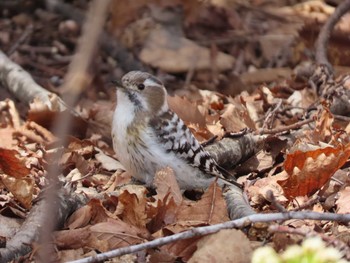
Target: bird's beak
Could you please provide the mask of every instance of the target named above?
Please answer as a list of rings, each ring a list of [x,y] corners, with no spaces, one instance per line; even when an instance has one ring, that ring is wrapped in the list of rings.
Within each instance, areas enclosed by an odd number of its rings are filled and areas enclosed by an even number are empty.
[[[110,82],[115,86],[117,87],[115,88],[124,88],[120,80],[111,80]]]

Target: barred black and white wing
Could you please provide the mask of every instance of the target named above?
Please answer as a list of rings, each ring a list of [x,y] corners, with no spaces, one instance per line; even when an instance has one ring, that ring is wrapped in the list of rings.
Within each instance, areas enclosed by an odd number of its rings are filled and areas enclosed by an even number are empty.
[[[160,143],[169,154],[171,152],[184,160],[190,165],[199,169],[205,173],[225,179],[219,169],[219,167],[216,162],[204,148],[199,143],[185,124],[176,114],[168,110],[161,115],[154,118],[150,121],[150,125],[154,130],[158,138]]]

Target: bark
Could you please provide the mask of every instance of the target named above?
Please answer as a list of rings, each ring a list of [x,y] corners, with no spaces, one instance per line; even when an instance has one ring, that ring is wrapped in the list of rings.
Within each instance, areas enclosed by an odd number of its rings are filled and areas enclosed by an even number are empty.
[[[60,111],[65,109],[64,102],[55,94],[48,91],[36,83],[28,72],[25,71],[22,67],[15,63],[11,60],[0,50],[0,85],[8,89],[18,99],[23,102],[29,103],[33,101],[35,97],[39,99],[51,109],[58,107]]]
[[[45,227],[48,219],[53,217],[46,212],[50,210],[49,206],[50,204],[46,198],[42,198],[35,204],[33,206],[29,214],[17,233],[6,243],[6,248],[0,248],[0,262],[8,262],[13,260],[30,252],[32,248],[30,246],[33,242],[38,241],[40,229]],[[79,195],[71,193],[70,189],[62,188],[57,194],[56,202],[55,204],[57,209],[55,209],[56,213],[55,216],[58,226],[62,226],[70,214],[86,203],[87,200],[84,195]]]

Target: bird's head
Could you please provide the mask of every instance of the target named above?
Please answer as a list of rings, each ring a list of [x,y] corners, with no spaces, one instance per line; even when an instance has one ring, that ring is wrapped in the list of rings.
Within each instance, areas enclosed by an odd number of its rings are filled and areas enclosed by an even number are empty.
[[[167,93],[165,88],[162,82],[154,76],[150,74],[145,72],[135,71],[131,71],[124,75],[121,80],[121,84],[117,87],[120,92],[126,96],[120,96],[123,97],[118,99],[127,99],[134,104],[137,109],[143,111],[156,115],[168,110],[167,99]]]

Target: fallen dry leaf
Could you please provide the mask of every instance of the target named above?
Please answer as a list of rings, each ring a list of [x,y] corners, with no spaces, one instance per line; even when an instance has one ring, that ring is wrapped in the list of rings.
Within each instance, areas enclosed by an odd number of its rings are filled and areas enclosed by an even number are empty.
[[[215,262],[226,263],[233,262],[246,263],[250,262],[252,251],[249,239],[240,230],[232,229],[225,229],[218,232],[204,237],[197,242],[197,249],[193,255],[188,262],[190,263],[209,262]]]
[[[185,262],[189,260],[189,259],[193,254],[197,248],[197,241],[201,239],[201,237],[196,237],[192,238],[178,241],[162,246],[162,251],[181,258]]]
[[[110,219],[106,222],[99,223],[90,227],[91,235],[89,241],[87,245],[100,251],[105,252],[114,249],[144,242],[146,237],[148,236],[148,232],[143,229],[142,230],[134,226],[124,222],[118,219]]]
[[[221,118],[220,122],[223,126],[227,132],[237,132],[243,129],[249,127],[247,128],[255,129],[256,128],[254,123],[250,117],[248,112],[246,108],[244,106],[240,105],[228,104],[224,112],[221,116]]]
[[[157,196],[154,197],[159,200],[164,201],[165,197],[168,196],[168,199],[173,198],[175,202],[175,203],[179,205],[182,201],[183,200],[181,191],[176,180],[176,178],[173,170],[169,167],[167,167],[157,172],[155,176],[154,183],[155,186],[157,190]]]
[[[18,157],[19,153],[15,150],[0,148],[0,169],[1,171],[9,176],[17,178],[22,178],[28,176],[30,173],[30,169],[26,167],[24,161],[23,161]]]
[[[226,202],[225,201],[222,194],[222,190],[216,183],[212,183],[199,201],[195,202],[183,202],[178,211],[177,216],[177,222],[185,222],[189,226],[201,225],[206,224],[210,225],[211,224],[221,223],[229,220],[227,212]]]
[[[55,142],[58,140],[50,131],[36,123],[32,121],[27,121],[27,122],[16,130],[16,134],[19,135],[25,136],[27,140],[42,144],[50,144]]]
[[[155,28],[150,34],[144,46],[139,55],[140,60],[144,63],[170,73],[181,73],[190,71],[194,69],[199,70],[211,69],[214,63],[218,71],[228,70],[232,68],[235,60],[232,56],[219,51],[213,59],[209,48],[202,47],[190,40],[173,34],[162,28]]]
[[[129,191],[123,191],[119,196],[119,201],[123,206],[123,210],[120,215],[120,217],[125,223],[141,228],[146,228],[146,224],[148,221],[146,210],[147,203],[146,196],[141,196],[134,193],[130,193]]]
[[[184,97],[174,96],[175,97],[168,96],[168,100],[169,108],[173,111],[186,123],[193,123],[197,124],[201,127],[205,127],[206,123],[205,115],[204,115],[200,112],[198,108],[197,103],[191,101]]]
[[[337,212],[341,214],[350,213],[350,201],[349,203],[350,197],[350,186],[347,187],[339,191],[338,194],[339,196],[337,201],[336,202],[337,208]]]
[[[305,151],[298,150],[290,154],[288,154],[284,163],[284,169],[288,176],[288,179],[277,181],[282,187],[287,198],[292,198],[298,196],[311,195],[321,188],[332,176],[338,169],[344,165],[350,155],[350,143],[344,146],[340,145],[337,147],[330,147],[320,148],[315,150]]]
[[[286,202],[287,200],[285,196],[282,188],[277,182],[277,180],[282,179],[281,175],[278,175],[274,176],[269,176],[256,181],[255,183],[247,188],[247,192],[252,202],[256,205],[260,205],[265,204],[267,199],[269,201],[268,195],[268,191],[272,192],[274,197],[278,202],[282,204]]]
[[[10,176],[6,174],[0,174],[0,178],[2,182],[5,186],[13,195],[24,207],[28,209],[32,206],[32,202],[34,190],[34,179],[27,177],[18,178]]]
[[[15,130],[11,127],[7,127],[5,128],[0,128],[0,138],[1,138],[0,142],[0,146],[1,148],[12,149],[16,146],[16,140],[14,140],[13,135],[13,134]]]
[[[81,228],[67,230],[63,230],[55,232],[54,235],[55,244],[58,248],[71,249],[76,249],[84,247],[89,242],[89,238],[91,234],[90,227],[91,226],[89,226]]]

